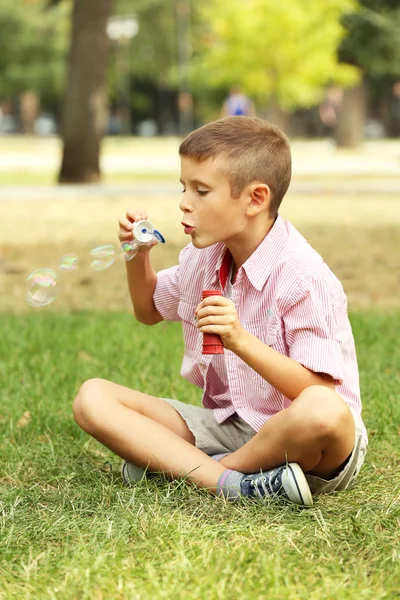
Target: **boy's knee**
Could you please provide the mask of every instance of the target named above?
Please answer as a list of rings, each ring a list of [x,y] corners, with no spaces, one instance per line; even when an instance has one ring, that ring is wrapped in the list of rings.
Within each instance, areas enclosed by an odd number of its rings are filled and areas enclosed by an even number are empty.
[[[322,386],[311,386],[305,390],[295,401],[299,410],[306,418],[315,432],[318,432],[320,437],[331,441],[340,437],[345,433],[354,429],[354,421],[350,410],[347,404],[336,392],[329,388]]]
[[[87,430],[97,414],[101,395],[104,388],[105,380],[98,378],[94,378],[84,382],[80,388],[76,397],[73,403],[73,413],[75,421],[84,429]]]

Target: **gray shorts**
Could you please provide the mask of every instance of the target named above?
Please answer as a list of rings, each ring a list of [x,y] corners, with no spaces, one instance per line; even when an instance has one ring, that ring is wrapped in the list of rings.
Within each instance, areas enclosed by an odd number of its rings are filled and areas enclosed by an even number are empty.
[[[180,401],[162,398],[177,410],[184,420],[195,438],[195,445],[209,456],[217,454],[236,451],[258,433],[240,417],[235,414],[220,424],[216,421],[213,410],[193,405],[186,404]],[[313,475],[305,474],[311,490],[313,494],[326,493],[345,489],[353,485],[364,461],[367,445],[357,413],[350,407],[355,423],[355,442],[353,450],[348,460],[340,473],[329,481]]]

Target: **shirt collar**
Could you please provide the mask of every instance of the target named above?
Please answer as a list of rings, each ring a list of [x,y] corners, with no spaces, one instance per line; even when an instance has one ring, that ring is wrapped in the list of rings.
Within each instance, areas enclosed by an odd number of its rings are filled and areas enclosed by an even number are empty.
[[[249,280],[253,287],[260,291],[266,282],[286,242],[288,235],[284,220],[278,215],[271,229],[257,248],[242,266]],[[214,246],[216,270],[218,273],[218,278],[222,285],[226,280],[226,275],[229,271],[231,256],[223,243],[219,243]]]

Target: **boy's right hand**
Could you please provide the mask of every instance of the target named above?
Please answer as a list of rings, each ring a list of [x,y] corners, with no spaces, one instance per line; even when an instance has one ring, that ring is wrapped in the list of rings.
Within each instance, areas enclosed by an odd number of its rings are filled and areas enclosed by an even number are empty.
[[[134,239],[133,232],[134,223],[143,220],[148,220],[147,212],[142,209],[128,209],[125,216],[118,219],[119,226],[118,237],[121,243],[127,241],[131,241]],[[158,243],[154,237],[153,240],[145,244],[141,244],[138,248],[138,253],[142,253],[147,252],[154,246]]]

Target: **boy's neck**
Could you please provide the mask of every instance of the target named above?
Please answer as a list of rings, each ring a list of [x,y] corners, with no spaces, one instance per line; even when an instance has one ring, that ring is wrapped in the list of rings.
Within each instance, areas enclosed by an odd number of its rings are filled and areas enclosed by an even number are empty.
[[[267,230],[265,227],[265,222],[262,227],[255,228],[252,232],[244,235],[240,238],[233,240],[232,243],[228,243],[227,246],[234,260],[232,275],[232,280],[233,282],[240,267],[244,264],[266,237],[275,223],[276,217],[273,217],[268,223]]]

